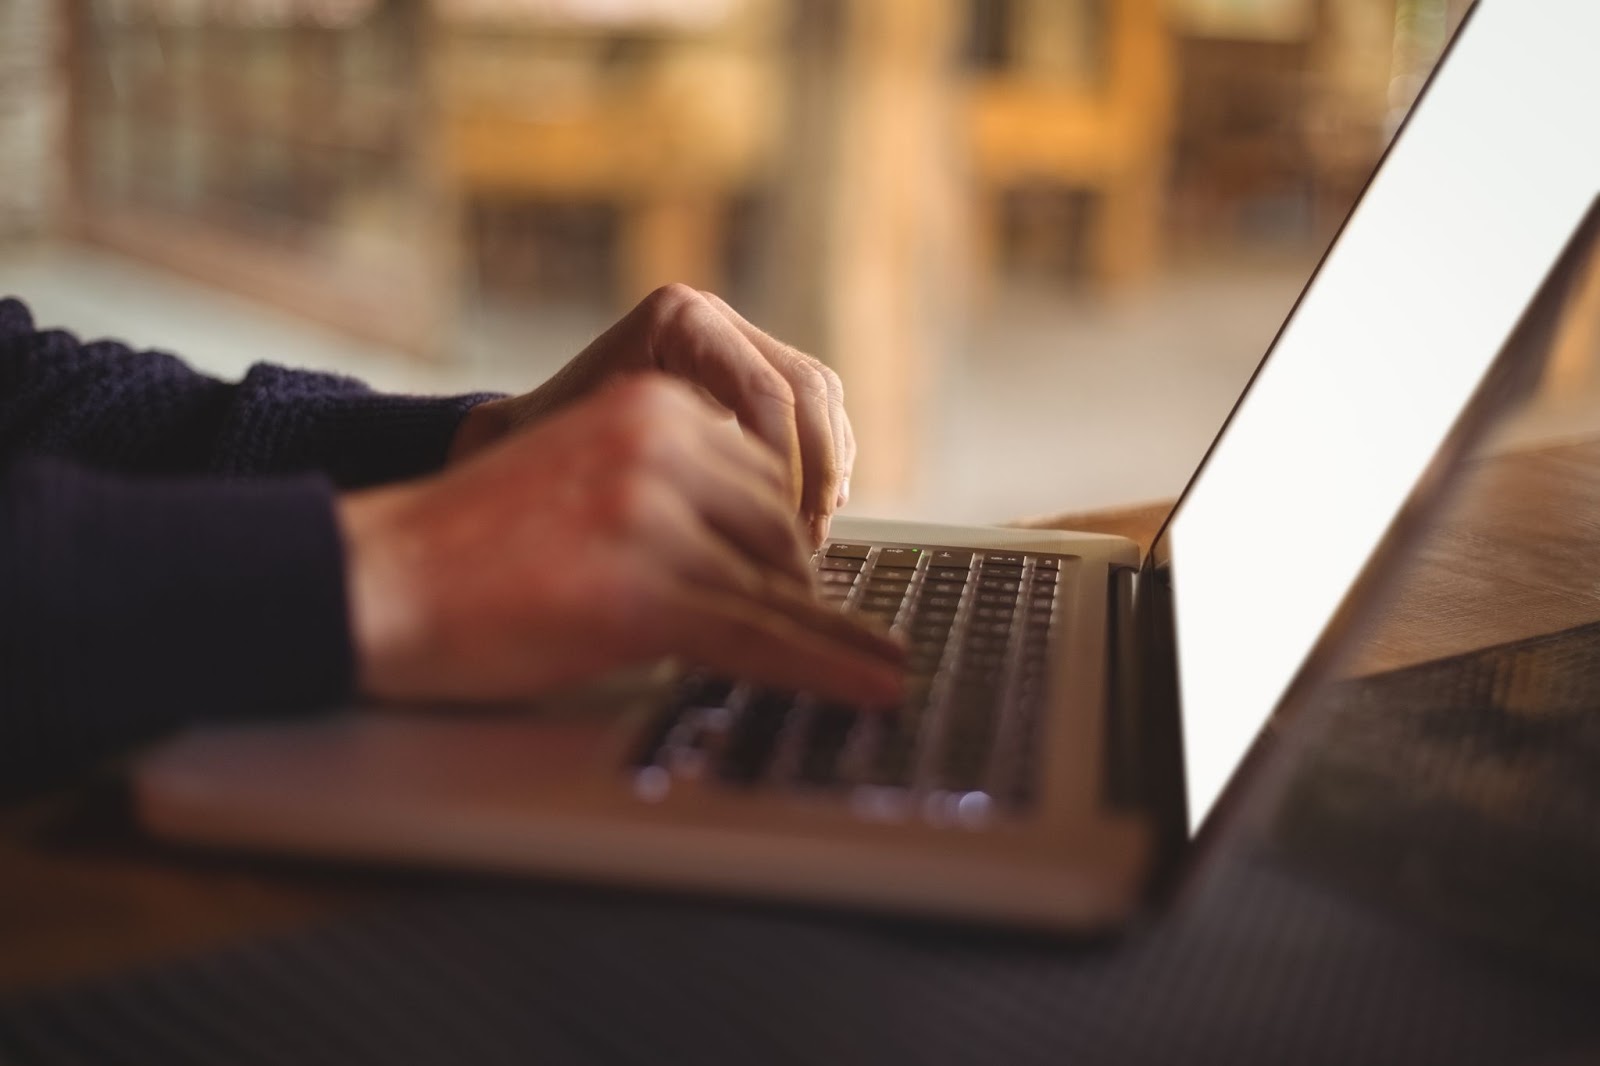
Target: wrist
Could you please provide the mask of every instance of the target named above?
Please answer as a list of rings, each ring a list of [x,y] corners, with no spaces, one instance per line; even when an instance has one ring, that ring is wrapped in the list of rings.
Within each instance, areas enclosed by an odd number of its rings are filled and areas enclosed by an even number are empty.
[[[463,417],[453,437],[447,453],[447,463],[455,463],[472,455],[497,441],[511,429],[512,415],[507,398],[484,401],[471,407]]]
[[[345,580],[351,643],[354,652],[356,688],[363,697],[394,698],[404,694],[402,681],[406,664],[415,660],[425,630],[423,601],[417,581],[416,550],[408,537],[403,516],[412,489],[393,487],[342,495],[336,503],[336,515],[345,548]]]

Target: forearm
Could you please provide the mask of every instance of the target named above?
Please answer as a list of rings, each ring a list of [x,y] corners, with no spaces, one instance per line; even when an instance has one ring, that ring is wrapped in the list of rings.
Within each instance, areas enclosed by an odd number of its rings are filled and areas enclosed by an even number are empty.
[[[241,382],[225,383],[200,374],[170,354],[135,351],[109,340],[84,345],[69,333],[36,329],[24,305],[0,299],[0,459],[53,456],[114,472],[165,475],[215,474],[251,477],[318,471],[342,487],[368,486],[416,476],[442,466],[464,415],[488,396],[425,398],[381,395],[352,379],[262,364],[252,368]]]
[[[0,781],[7,790],[37,784],[193,720],[312,711],[348,696],[354,674],[345,596],[343,550],[330,482],[317,476],[233,484],[204,479],[126,481],[50,460],[17,465],[0,474]]]

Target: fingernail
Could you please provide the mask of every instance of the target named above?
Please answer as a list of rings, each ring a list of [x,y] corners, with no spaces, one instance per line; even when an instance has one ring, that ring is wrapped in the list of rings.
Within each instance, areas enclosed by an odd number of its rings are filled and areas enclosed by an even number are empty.
[[[836,500],[836,508],[842,508],[847,504],[849,497],[849,491],[850,479],[845,476],[841,481]]]
[[[831,525],[831,517],[827,515],[819,515],[812,518],[810,528],[813,546],[820,547],[827,538]]]

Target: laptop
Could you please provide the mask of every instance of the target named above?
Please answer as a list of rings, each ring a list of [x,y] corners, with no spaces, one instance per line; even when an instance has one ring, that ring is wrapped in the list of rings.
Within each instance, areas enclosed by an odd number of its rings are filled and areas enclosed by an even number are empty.
[[[1568,283],[1594,246],[1600,173],[1593,101],[1600,101],[1600,8],[1593,0],[1480,0],[1146,556],[1129,540],[1080,533],[841,519],[814,561],[820,594],[843,609],[874,616],[905,634],[912,652],[906,705],[880,714],[663,665],[520,708],[358,708],[316,719],[205,726],[167,742],[137,763],[133,786],[140,818],[154,834],[198,844],[374,862],[452,866],[592,882],[861,908],[909,916],[1085,932],[1121,925],[1174,884],[1265,751],[1271,720],[1329,668],[1487,423],[1533,382]],[[1062,455],[1059,463],[1103,462],[1102,455]]]

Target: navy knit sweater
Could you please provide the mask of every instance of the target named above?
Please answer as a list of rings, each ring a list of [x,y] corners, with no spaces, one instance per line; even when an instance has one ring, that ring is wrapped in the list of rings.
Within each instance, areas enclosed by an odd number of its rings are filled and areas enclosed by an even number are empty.
[[[266,713],[303,713],[348,697],[353,678],[341,541],[332,510],[336,491],[416,476],[440,466],[462,414],[485,396],[431,399],[379,395],[351,379],[257,364],[237,385],[202,376],[174,357],[105,341],[83,344],[69,333],[37,330],[21,302],[0,299],[0,793],[29,788],[189,721]]]

